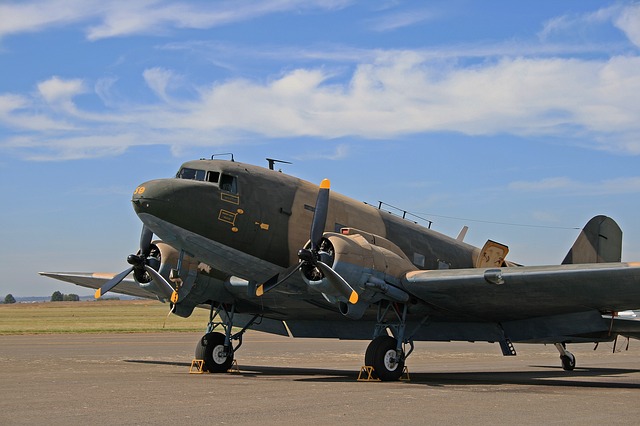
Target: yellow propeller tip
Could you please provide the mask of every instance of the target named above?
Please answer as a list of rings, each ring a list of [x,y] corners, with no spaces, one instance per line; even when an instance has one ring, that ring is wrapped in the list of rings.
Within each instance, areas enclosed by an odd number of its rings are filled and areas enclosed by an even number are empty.
[[[178,302],[178,295],[177,291],[173,291],[170,299],[173,304],[174,302],[174,304]]]
[[[358,294],[354,291],[352,291],[351,296],[349,298],[349,302],[352,304],[356,304],[358,301]]]
[[[264,285],[262,284],[256,288],[256,295],[257,297],[261,297],[264,293]]]
[[[98,288],[94,294],[94,298],[97,299],[99,299],[100,298],[102,294],[101,295],[101,290],[99,289]]]
[[[320,188],[323,189],[329,189],[330,187],[330,180],[328,179],[323,179],[321,183],[320,184]]]

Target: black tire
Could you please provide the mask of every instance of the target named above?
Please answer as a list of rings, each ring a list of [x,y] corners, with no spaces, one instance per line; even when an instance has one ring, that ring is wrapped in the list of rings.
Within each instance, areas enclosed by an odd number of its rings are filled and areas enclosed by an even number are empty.
[[[573,371],[575,367],[576,363],[575,357],[572,353],[568,355],[561,355],[560,357],[562,364],[562,366],[563,370],[568,371]]]
[[[204,360],[203,370],[212,373],[219,373],[226,372],[232,366],[233,360],[233,353],[231,353],[225,357],[220,354],[224,354],[224,347],[225,335],[218,332],[212,332],[203,336],[197,344],[195,352],[195,358]]]
[[[404,353],[399,360],[396,360],[396,349],[397,343],[395,339],[389,336],[383,336],[376,337],[369,345],[365,353],[365,365],[374,367],[375,374],[381,381],[396,381],[401,378],[404,367]]]

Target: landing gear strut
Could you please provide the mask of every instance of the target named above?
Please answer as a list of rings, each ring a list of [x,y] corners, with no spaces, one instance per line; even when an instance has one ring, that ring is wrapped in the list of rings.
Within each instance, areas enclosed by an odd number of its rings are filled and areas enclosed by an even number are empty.
[[[566,349],[566,345],[563,343],[554,343],[555,347],[556,347],[560,354],[560,358],[562,363],[562,368],[566,371],[570,371],[574,370],[576,364],[576,360],[574,355]]]
[[[239,349],[242,344],[242,337],[244,333],[261,316],[255,314],[239,332],[232,334],[233,320],[236,305],[212,304],[211,307],[207,332],[199,341],[196,347],[195,354],[195,359],[200,359],[204,361],[202,370],[212,373],[219,373],[226,372],[232,366],[235,352]],[[221,327],[221,332],[214,331],[217,327]],[[238,344],[234,347],[232,341],[238,341]]]

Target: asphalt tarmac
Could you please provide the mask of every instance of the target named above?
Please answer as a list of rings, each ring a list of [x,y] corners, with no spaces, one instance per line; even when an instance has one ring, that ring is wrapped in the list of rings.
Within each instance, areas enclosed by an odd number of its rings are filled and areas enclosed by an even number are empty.
[[[248,331],[237,357],[240,374],[188,374],[198,333],[40,335],[0,336],[0,425],[129,424],[133,425],[188,424],[333,424],[347,422],[352,425],[393,423],[402,424],[623,424],[636,421],[640,413],[640,341],[631,341],[630,350],[613,353],[611,344],[601,345],[595,352],[592,345],[570,345],[569,349],[577,356],[577,368],[572,372],[563,372],[556,348],[542,345],[515,345],[519,356],[503,358],[498,345],[485,343],[417,343],[415,351],[407,361],[411,382],[364,383],[356,380],[368,342],[286,338]]]

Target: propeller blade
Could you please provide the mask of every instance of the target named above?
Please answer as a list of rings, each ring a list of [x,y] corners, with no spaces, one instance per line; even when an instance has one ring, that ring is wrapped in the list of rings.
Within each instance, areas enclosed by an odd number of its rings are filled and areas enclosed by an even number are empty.
[[[338,292],[342,295],[352,304],[356,304],[358,301],[358,293],[334,270],[329,266],[323,262],[317,260],[316,265],[327,279]]]
[[[140,240],[140,252],[145,259],[149,255],[151,246],[152,236],[153,238],[153,232],[143,224]]]
[[[95,291],[94,297],[97,299],[112,289],[117,285],[128,275],[133,271],[134,267],[133,266],[115,276],[104,284],[100,288]]]
[[[150,266],[145,264],[144,267],[147,272],[152,276],[155,281],[162,285],[161,289],[173,303],[177,303],[177,293],[173,286],[157,271]]]
[[[286,270],[282,279],[278,278],[283,274],[277,274],[272,277],[264,283],[259,285],[256,289],[256,296],[259,297],[263,295],[281,284],[291,277],[292,275],[300,269],[301,265],[300,263],[294,265]]]
[[[317,251],[319,247],[324,231],[327,218],[329,203],[330,181],[324,178],[320,184],[317,199],[312,224],[310,235],[311,247],[312,251]]]

